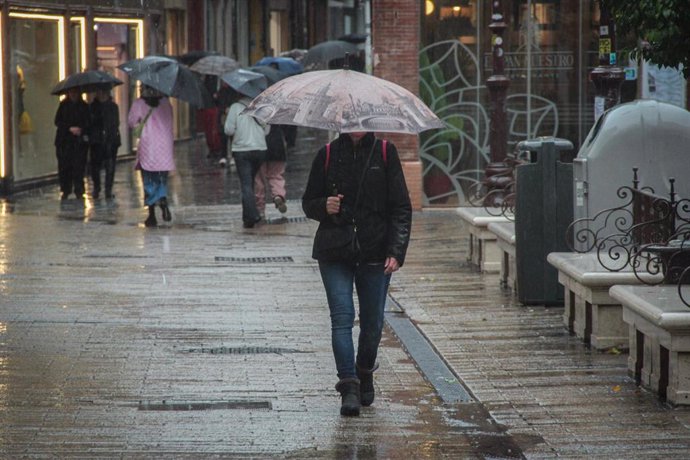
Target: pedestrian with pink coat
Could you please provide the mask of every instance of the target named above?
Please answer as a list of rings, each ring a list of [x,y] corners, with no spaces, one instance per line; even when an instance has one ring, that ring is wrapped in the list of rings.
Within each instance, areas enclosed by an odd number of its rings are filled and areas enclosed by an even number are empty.
[[[147,228],[157,226],[155,211],[156,205],[161,207],[163,221],[171,221],[171,214],[167,203],[168,187],[167,183],[169,172],[175,169],[173,142],[173,116],[172,107],[168,98],[158,91],[147,86],[143,86],[141,97],[135,100],[128,115],[128,124],[139,137],[136,168],[141,170],[144,193],[144,202],[148,209],[149,214],[144,223]]]

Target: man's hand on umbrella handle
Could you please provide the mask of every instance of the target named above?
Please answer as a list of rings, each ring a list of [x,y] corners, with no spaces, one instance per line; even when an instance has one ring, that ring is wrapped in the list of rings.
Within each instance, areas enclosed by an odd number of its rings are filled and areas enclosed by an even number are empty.
[[[340,194],[336,195],[327,197],[326,206],[326,210],[327,214],[332,215],[339,214],[340,210],[341,201],[344,196],[345,195]]]
[[[390,274],[398,270],[400,267],[399,263],[396,258],[392,257],[387,257],[385,261],[384,270],[384,274]]]

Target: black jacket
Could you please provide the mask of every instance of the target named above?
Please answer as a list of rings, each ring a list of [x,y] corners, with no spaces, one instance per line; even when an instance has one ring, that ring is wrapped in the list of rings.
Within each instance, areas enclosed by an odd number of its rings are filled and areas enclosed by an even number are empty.
[[[70,145],[87,144],[90,122],[90,113],[88,104],[81,99],[74,103],[67,97],[60,103],[54,119],[56,127],[56,133],[54,145],[58,147],[66,145]],[[76,136],[70,133],[69,128],[75,126],[82,128],[82,136]]]
[[[313,162],[305,192],[302,199],[302,206],[306,216],[320,222],[319,228],[346,224],[354,215],[358,231],[358,237],[362,252],[362,262],[383,262],[386,257],[394,257],[403,265],[410,237],[412,212],[409,195],[397,150],[393,144],[388,141],[385,162],[383,158],[382,141],[375,138],[374,133],[368,133],[356,147],[349,135],[342,135],[331,143],[329,164],[326,169],[326,146],[321,148]],[[328,215],[326,211],[327,196],[344,194],[340,214],[336,216]],[[337,256],[327,255],[315,242],[312,255],[316,260],[338,260]],[[358,207],[354,210],[359,181],[371,151],[372,156],[365,173]]]
[[[96,98],[91,102],[90,106],[91,123],[89,140],[91,144],[96,144],[109,145],[115,147],[119,147],[121,143],[119,130],[120,126],[118,105],[111,98],[104,102],[102,102]]]

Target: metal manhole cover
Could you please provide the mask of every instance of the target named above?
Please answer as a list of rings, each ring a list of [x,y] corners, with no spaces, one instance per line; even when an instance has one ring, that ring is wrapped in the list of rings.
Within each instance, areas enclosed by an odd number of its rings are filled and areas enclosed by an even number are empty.
[[[295,262],[291,256],[259,257],[232,257],[216,256],[215,259],[216,262],[222,262],[245,263],[274,263]]]
[[[139,401],[138,406],[138,410],[143,411],[189,411],[212,410],[230,409],[249,410],[272,410],[272,405],[270,401],[187,401],[164,400],[162,401]]]
[[[184,351],[190,353],[213,354],[276,354],[299,353],[307,353],[296,349],[276,347],[266,347],[258,346],[250,347],[246,346],[238,347],[231,347],[222,346],[218,347],[209,347],[191,348]]]

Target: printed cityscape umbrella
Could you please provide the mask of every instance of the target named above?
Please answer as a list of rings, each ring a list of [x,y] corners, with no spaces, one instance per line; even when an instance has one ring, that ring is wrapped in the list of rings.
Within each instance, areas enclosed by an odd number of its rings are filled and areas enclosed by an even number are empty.
[[[187,102],[198,107],[208,107],[214,105],[211,96],[204,87],[200,79],[187,67],[174,59],[160,56],[148,56],[143,58],[132,60],[118,66],[130,76],[144,84],[153,88],[168,96],[174,97]]]
[[[95,91],[96,89],[105,88],[109,89],[123,83],[122,81],[107,72],[96,70],[90,70],[73,74],[58,82],[51,92],[52,95],[58,95],[65,94],[69,89],[78,88],[83,92]]]
[[[278,70],[286,74],[291,75],[302,73],[304,69],[303,65],[299,62],[289,57],[264,57],[255,64],[255,66],[277,66]]]
[[[238,69],[220,76],[220,78],[236,91],[246,96],[254,98],[267,88],[267,79],[263,74],[244,69]]]
[[[260,66],[258,65],[256,66],[249,67],[249,70],[263,75],[266,77],[268,86],[269,86],[289,76],[288,74],[282,72],[274,67],[262,65]]]
[[[286,78],[274,84],[254,99],[244,112],[268,124],[284,124],[319,128],[341,132],[369,131],[380,132],[396,132],[414,134],[430,129],[446,127],[444,123],[416,96],[406,89],[392,82],[348,69],[307,72]]]
[[[345,54],[357,55],[359,51],[358,47],[354,44],[340,40],[332,40],[317,44],[308,50],[306,55],[302,62],[304,66],[305,70],[324,70],[329,68],[329,64],[332,60],[344,58]]]
[[[209,75],[219,76],[237,69],[242,66],[236,61],[226,56],[218,55],[210,55],[201,58],[189,67],[191,70],[202,74]]]

